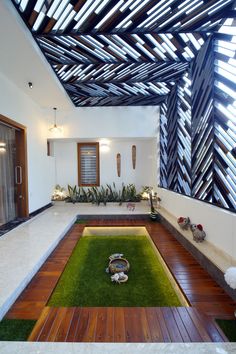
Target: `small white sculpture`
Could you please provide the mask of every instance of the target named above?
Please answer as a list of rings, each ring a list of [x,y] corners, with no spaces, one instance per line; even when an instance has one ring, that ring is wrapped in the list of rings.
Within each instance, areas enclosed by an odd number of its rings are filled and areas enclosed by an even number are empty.
[[[224,276],[226,282],[232,289],[236,289],[236,267],[231,267],[227,269]]]
[[[193,240],[197,242],[197,243],[199,242],[203,242],[206,237],[206,234],[201,224],[195,225],[197,224],[191,224],[191,228],[190,226],[193,236]]]
[[[118,272],[120,273],[115,273],[115,274],[111,276],[111,280],[113,283],[113,281],[119,284],[122,283],[126,282],[128,280],[128,276],[125,274],[123,273],[125,272]]]

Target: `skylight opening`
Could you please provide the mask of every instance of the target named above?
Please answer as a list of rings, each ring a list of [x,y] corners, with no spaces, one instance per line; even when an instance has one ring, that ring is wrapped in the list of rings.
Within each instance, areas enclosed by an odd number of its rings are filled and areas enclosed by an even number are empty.
[[[154,8],[156,7],[155,11],[150,17],[148,12],[149,12],[154,9],[153,8],[147,12],[148,17],[149,19],[154,18],[152,17],[159,18],[161,16],[162,16],[162,10],[164,10],[166,7],[167,6],[173,2],[173,0],[168,0],[170,1],[162,1],[158,2],[158,3]],[[160,16],[154,17],[159,14]],[[162,5],[161,7],[162,3],[164,3],[163,7]],[[165,12],[163,12],[163,14],[166,13],[166,9]],[[170,7],[167,8],[171,9]]]
[[[66,7],[70,0],[65,0],[61,2],[61,3],[54,14],[53,17],[55,20],[59,20],[57,19],[59,18]]]
[[[186,27],[188,25],[192,22],[196,20],[197,18],[201,17],[204,13],[205,12],[207,11],[204,11],[202,12],[197,15],[193,17],[189,20],[183,24],[182,23],[182,28]]]
[[[153,60],[155,60],[155,56],[151,53],[144,47],[139,43],[136,43],[136,46],[144,52],[147,56]]]
[[[171,50],[165,42],[163,42],[162,45],[166,50],[173,58],[174,59],[178,59],[178,56],[174,53],[175,52]]]
[[[95,29],[99,29],[103,24],[104,23],[106,22],[108,18],[110,18],[117,9],[123,4],[124,0],[120,0],[104,17],[95,27]]]
[[[215,102],[215,107],[219,109],[227,119],[232,120],[230,121],[235,122],[235,116],[224,106],[220,103],[219,102]]]
[[[60,28],[61,31],[64,31],[68,25],[74,17],[76,14],[76,12],[72,9],[70,13],[66,18],[64,22],[62,24]]]
[[[233,18],[230,18],[226,19],[223,25],[224,26],[232,26],[234,21],[234,19]]]
[[[208,14],[209,15],[210,15],[224,6],[228,3],[232,1],[233,0],[220,0],[218,3],[210,7],[211,8],[213,9],[209,11]],[[218,6],[216,5],[219,4]]]
[[[94,12],[98,15],[99,15],[99,14],[102,10],[110,1],[111,0],[103,0],[101,4],[96,8]]]
[[[24,12],[27,6],[29,0],[22,0],[20,5],[20,9],[23,13]],[[20,0],[16,2],[18,3],[19,5]]]
[[[133,34],[132,37],[136,39],[141,45],[144,45],[145,43],[137,34]]]
[[[140,53],[137,51],[127,43],[123,40],[117,35],[114,35],[114,37],[116,40],[117,41],[122,45],[123,45],[123,49],[126,50],[128,50],[134,54],[132,55],[134,55],[138,58],[140,57]]]
[[[154,23],[160,18],[163,17],[164,14],[171,11],[171,9],[169,6],[168,8],[158,15],[159,16],[154,17],[154,19],[149,22],[150,18],[149,18],[139,25],[138,27],[143,27],[143,24],[146,29],[147,28],[149,27]],[[144,23],[145,23],[147,24],[144,25]]]
[[[101,56],[102,58],[103,56],[103,60],[106,59],[110,60],[109,61],[113,59],[116,60],[118,60],[115,57],[102,49],[99,49],[95,48],[94,51],[91,52],[94,52],[97,56],[97,54]]]
[[[98,48],[104,48],[104,45],[91,36],[89,35],[85,35],[87,36],[81,36],[82,40],[83,39],[92,45]]]
[[[201,1],[200,2],[188,10],[186,12],[187,15],[192,12],[197,8],[203,4],[205,2]],[[191,6],[193,4],[192,2]]]
[[[58,20],[55,24],[53,28],[54,31],[58,30],[63,23],[69,16],[70,11],[74,8],[73,7],[71,4],[68,4],[66,8]]]
[[[234,56],[235,52],[229,49],[228,49],[218,46],[218,50],[217,48],[218,53],[224,54],[226,56],[230,58],[234,58]]]
[[[37,0],[35,7],[34,6],[34,11],[38,13],[40,12],[43,6],[44,2],[44,0]]]
[[[178,6],[178,10],[179,9],[183,7],[191,1],[192,0],[187,0],[183,2]]]
[[[37,20],[36,20],[32,29],[34,32],[37,31],[41,24],[45,16],[46,15],[42,12],[40,12],[37,18]]]
[[[54,1],[49,8],[49,10],[47,11],[47,15],[50,19],[52,17],[58,6],[61,0],[54,0]]]
[[[194,46],[196,50],[199,50],[201,47],[199,43],[196,39],[193,34],[189,33],[187,33],[187,37],[189,38],[191,42]]]
[[[127,0],[129,1],[126,0],[125,4],[119,9],[121,10],[119,11],[124,12],[127,7],[129,7],[129,5],[135,0]]]
[[[58,71],[59,74],[63,72],[68,66],[69,65],[63,65]],[[53,67],[56,68],[56,65]]]
[[[92,3],[94,1],[92,0],[87,0],[84,4],[82,8],[80,9],[75,18],[75,21],[79,21],[79,20],[83,15]]]
[[[170,48],[172,50],[173,50],[174,53],[177,49],[165,34],[160,34],[160,36],[163,40]]]
[[[92,4],[86,11],[77,23],[74,28],[74,29],[78,29],[93,12],[95,8],[99,5],[101,1],[104,1],[102,0],[95,0]]]
[[[234,51],[236,51],[236,44],[233,44],[235,43],[219,40],[217,42],[216,40],[216,45],[222,48],[224,48]]]
[[[219,30],[218,32],[221,33],[231,35],[235,35],[236,31],[236,27],[234,26],[235,27],[225,26],[223,25]]]
[[[194,54],[193,53],[190,49],[189,47],[185,47],[184,49],[187,54],[188,54],[190,58],[194,58]]]
[[[113,45],[109,45],[108,48],[112,50],[111,51],[115,52],[117,55],[127,61],[127,57],[121,53],[127,54],[121,49],[119,47],[118,50],[116,49],[114,43]]]
[[[163,60],[167,60],[167,58],[156,46],[153,50],[157,53],[157,55],[161,57]]]
[[[177,13],[165,21],[160,24],[159,27],[160,28],[164,27],[166,24],[172,21],[174,20],[172,19],[176,19],[175,18],[180,16],[183,11],[184,13],[184,10],[178,12]],[[181,22],[179,22],[177,23],[172,27],[177,27],[182,25]]]

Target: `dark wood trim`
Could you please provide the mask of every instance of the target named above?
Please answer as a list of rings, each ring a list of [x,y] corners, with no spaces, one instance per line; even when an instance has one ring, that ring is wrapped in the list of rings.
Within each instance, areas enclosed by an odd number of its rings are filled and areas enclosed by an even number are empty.
[[[47,156],[51,156],[51,144],[49,140],[47,140]]]
[[[29,217],[28,194],[28,170],[27,165],[28,167],[27,158],[27,129],[23,124],[18,123],[11,119],[0,114],[0,122],[16,129],[16,144],[17,148],[16,153],[16,164],[21,166],[22,170],[22,184],[16,186],[16,197],[17,211],[18,217]]]
[[[99,143],[97,142],[88,142],[84,143],[77,143],[77,147],[78,163],[78,185],[81,186],[87,187],[92,186],[100,186],[100,158]],[[95,184],[82,184],[81,181],[81,159],[80,148],[83,146],[91,146],[91,145],[96,147],[96,163],[97,167],[96,172],[96,179],[97,183]]]
[[[18,129],[27,130],[26,126],[23,125],[11,119],[0,114],[0,122],[2,122],[14,128]]]

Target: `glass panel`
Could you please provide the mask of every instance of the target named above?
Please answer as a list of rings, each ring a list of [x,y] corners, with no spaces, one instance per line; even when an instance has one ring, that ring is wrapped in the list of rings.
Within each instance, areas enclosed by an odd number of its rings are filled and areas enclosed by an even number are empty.
[[[86,146],[81,146],[81,184],[86,185],[97,184],[97,161],[96,150],[96,146],[92,145],[88,145]]]
[[[0,124],[0,225],[4,224],[12,220],[16,217],[15,192],[15,184],[14,177],[15,159],[15,130],[11,128],[4,125]]]

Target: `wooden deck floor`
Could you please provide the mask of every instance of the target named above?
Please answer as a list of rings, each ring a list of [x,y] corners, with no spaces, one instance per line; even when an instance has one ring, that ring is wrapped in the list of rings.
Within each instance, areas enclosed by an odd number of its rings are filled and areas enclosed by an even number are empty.
[[[111,308],[80,308],[76,307],[66,308],[61,308],[45,307],[41,315],[28,340],[30,341],[51,342],[223,342],[228,340],[218,327],[217,328],[212,320],[194,308],[184,307],[170,308],[172,307],[152,308]]]
[[[77,341],[101,341],[130,341],[153,342],[162,341],[166,342],[191,341],[224,341],[225,337],[214,323],[213,318],[234,318],[233,314],[236,304],[162,224],[141,220],[90,220],[87,224],[76,224],[61,242],[26,288],[6,315],[10,319],[39,319],[29,340],[65,341],[63,340],[73,341],[76,335]],[[47,303],[56,284],[73,250],[83,231],[84,227],[89,226],[145,226],[171,272],[175,278],[192,308],[62,308],[57,309],[46,307]]]

